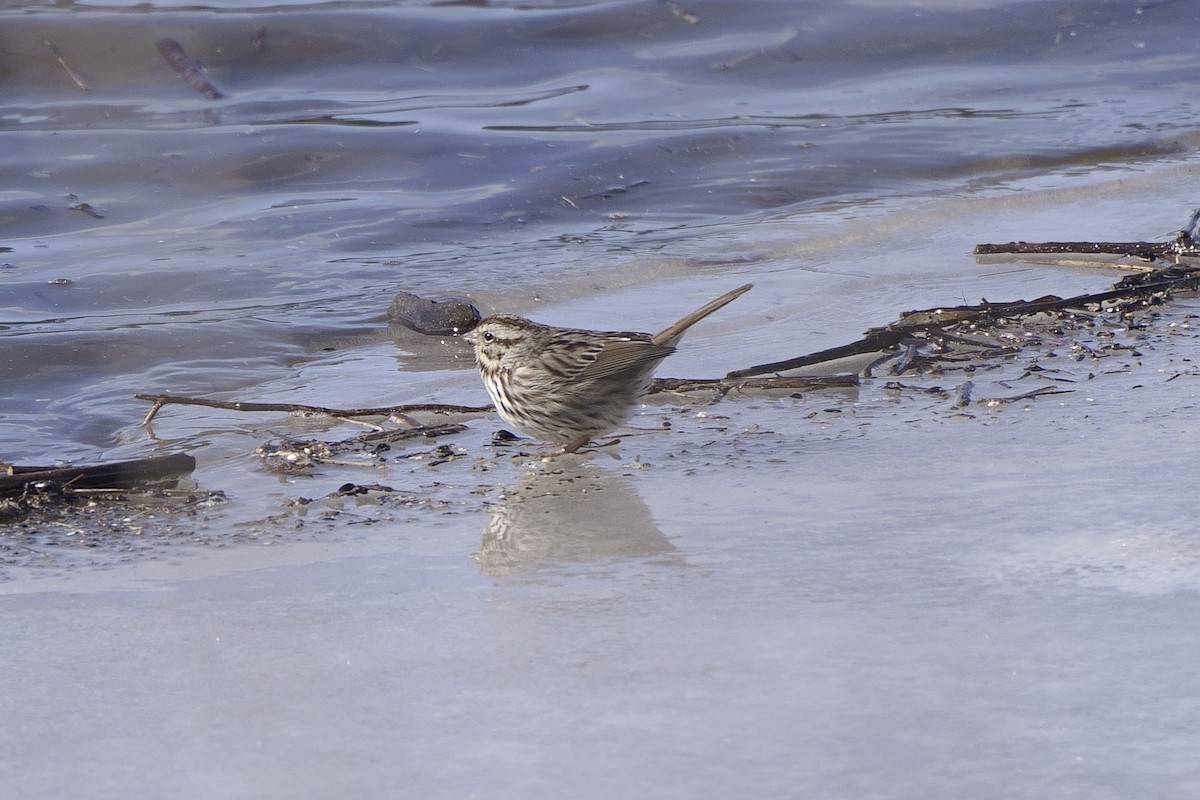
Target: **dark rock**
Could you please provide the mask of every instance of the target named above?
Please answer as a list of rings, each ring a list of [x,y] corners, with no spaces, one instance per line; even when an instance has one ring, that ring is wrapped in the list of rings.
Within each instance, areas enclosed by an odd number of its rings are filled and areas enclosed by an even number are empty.
[[[473,329],[481,318],[479,310],[466,299],[453,297],[434,300],[423,298],[407,292],[398,292],[387,311],[389,321],[426,335],[452,335],[465,333]]]

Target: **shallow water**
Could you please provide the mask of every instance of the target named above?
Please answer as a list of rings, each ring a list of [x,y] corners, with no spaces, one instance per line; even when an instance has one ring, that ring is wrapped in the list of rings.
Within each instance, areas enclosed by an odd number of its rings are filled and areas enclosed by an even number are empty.
[[[964,412],[929,394],[886,392],[881,378],[854,390],[651,404],[634,424],[649,429],[578,464],[534,469],[487,443],[496,421],[472,419],[447,463],[428,444],[397,449],[381,468],[335,467],[281,479],[252,456],[262,441],[339,433],[323,421],[169,406],[145,429],[139,391],[349,407],[485,399],[462,345],[389,330],[382,314],[395,291],[469,296],[481,307],[589,327],[654,329],[730,287],[752,280],[757,288],[695,329],[661,373],[703,377],[844,343],[912,308],[1101,290],[1120,274],[1101,261],[974,259],[977,241],[1167,239],[1197,205],[1196,4],[764,2],[129,4],[9,3],[0,20],[0,458],[16,462],[91,461],[187,450],[199,459],[194,485],[229,496],[182,519],[135,506],[104,535],[77,523],[6,532],[0,608],[9,690],[0,697],[0,764],[14,797],[167,795],[212,797],[368,795],[578,797],[782,796],[1179,798],[1196,796],[1196,602],[1200,571],[1190,504],[1197,386],[1190,300],[1167,305],[1144,332],[1122,332],[1139,356],[1062,361],[1073,393]],[[169,68],[154,43],[176,39],[225,96],[207,99]],[[1012,396],[1043,384],[1016,369],[975,376],[977,398]],[[396,493],[353,499],[334,493],[345,482],[386,484]]]

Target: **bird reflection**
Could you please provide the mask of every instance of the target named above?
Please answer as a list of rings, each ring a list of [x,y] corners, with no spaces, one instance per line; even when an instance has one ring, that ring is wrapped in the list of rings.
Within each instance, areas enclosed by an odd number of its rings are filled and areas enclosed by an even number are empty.
[[[675,549],[655,525],[650,510],[633,489],[627,476],[571,469],[539,470],[528,473],[524,480],[509,489],[493,506],[476,558],[484,575],[512,575],[545,565],[575,563],[604,559],[625,559],[675,553]]]

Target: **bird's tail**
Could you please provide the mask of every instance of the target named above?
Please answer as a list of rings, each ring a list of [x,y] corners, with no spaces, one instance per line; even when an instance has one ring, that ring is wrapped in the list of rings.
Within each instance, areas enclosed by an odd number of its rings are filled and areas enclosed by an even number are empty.
[[[754,284],[746,284],[731,291],[713,300],[704,306],[689,314],[652,337],[653,344],[673,347],[679,340],[688,328],[729,303],[752,288]]]

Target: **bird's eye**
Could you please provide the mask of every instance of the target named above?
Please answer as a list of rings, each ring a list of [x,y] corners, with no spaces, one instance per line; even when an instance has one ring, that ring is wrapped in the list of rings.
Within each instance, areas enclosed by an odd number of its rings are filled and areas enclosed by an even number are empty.
[[[489,343],[494,341],[495,337],[493,333],[489,332],[485,332],[482,337],[484,341]]]

